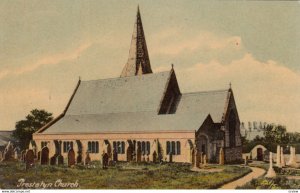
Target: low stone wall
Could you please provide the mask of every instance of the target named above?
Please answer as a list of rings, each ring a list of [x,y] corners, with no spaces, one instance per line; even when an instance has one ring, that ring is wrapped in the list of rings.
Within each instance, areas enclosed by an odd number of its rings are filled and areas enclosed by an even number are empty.
[[[233,147],[231,148],[226,148],[225,151],[225,163],[229,163],[242,161],[242,147]]]

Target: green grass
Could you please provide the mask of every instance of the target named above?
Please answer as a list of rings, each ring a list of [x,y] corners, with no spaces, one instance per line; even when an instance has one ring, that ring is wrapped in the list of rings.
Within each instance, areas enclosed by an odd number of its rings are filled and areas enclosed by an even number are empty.
[[[296,179],[287,179],[286,176],[298,176],[300,175],[300,171],[299,170],[284,168],[279,168],[275,166],[273,167],[277,175],[277,177],[273,179],[269,179],[262,177],[255,179],[252,180],[243,186],[236,188],[239,189],[299,189],[300,187],[300,180]],[[268,172],[269,165],[268,163],[265,163],[261,164],[250,164],[251,166],[258,167],[264,169]]]
[[[73,168],[69,168],[65,166],[42,166],[38,165],[34,168],[25,171],[25,167],[23,163],[12,162],[8,163],[0,163],[0,189],[18,188],[18,180],[22,178],[31,183],[43,181],[45,184],[52,183],[54,184],[56,180],[60,179],[64,182],[74,182],[78,180],[79,188],[84,189],[207,189],[216,188],[224,184],[250,172],[250,169],[241,167],[228,165],[224,166],[208,166],[212,168],[220,168],[225,169],[221,172],[210,173],[206,172],[196,172],[190,171],[190,165],[186,164],[165,164],[161,165],[157,164],[133,163],[119,163],[115,166],[113,166],[106,170],[103,170],[99,162],[93,162],[93,165],[89,168],[85,166],[76,166]],[[47,188],[58,188],[53,186]]]

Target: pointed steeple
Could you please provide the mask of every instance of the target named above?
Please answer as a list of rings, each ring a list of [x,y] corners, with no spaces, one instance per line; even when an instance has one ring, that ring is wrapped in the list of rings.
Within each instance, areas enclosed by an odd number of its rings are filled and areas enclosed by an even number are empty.
[[[141,18],[139,9],[138,5],[136,20],[132,37],[131,44],[129,52],[128,60],[125,66],[122,71],[121,76],[122,77],[130,76],[134,76],[139,74],[143,74],[152,73],[147,47]]]

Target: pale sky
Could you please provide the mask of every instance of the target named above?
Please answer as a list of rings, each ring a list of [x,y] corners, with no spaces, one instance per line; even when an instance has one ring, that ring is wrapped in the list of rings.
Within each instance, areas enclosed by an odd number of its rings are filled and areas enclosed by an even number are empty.
[[[169,70],[173,62],[180,87],[183,92],[220,89],[228,88],[231,81],[241,121],[261,121],[286,125],[289,131],[300,131],[300,53],[300,3],[288,1],[196,1],[172,1],[135,1],[63,0],[31,1],[0,0],[0,130],[13,130],[16,121],[23,119],[34,108],[41,108],[58,115],[63,111],[76,85],[79,76],[84,80],[118,77],[126,63],[138,4],[139,4],[153,72]]]

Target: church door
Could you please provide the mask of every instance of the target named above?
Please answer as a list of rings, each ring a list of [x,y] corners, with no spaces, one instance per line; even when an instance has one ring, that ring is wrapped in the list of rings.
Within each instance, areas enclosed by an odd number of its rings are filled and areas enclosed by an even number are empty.
[[[262,148],[257,148],[257,160],[259,161],[263,161],[263,152]]]

